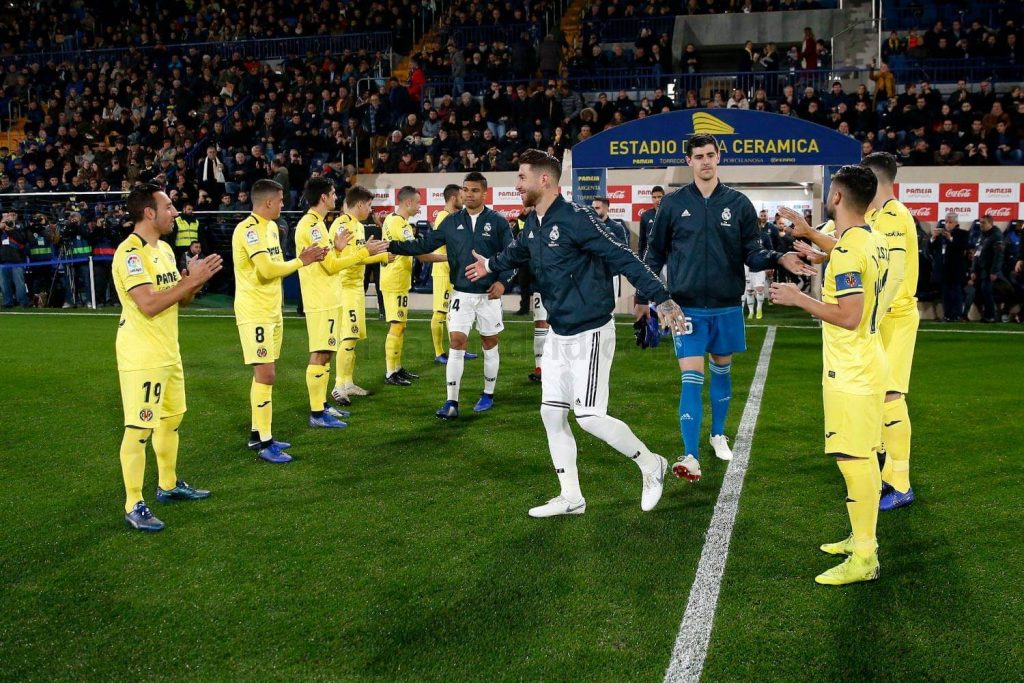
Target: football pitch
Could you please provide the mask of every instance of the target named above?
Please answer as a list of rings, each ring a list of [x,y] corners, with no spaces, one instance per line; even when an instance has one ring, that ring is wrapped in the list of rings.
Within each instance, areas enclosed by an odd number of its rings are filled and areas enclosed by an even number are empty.
[[[426,320],[410,324],[404,366],[423,376],[412,388],[383,386],[384,324],[373,321],[358,354],[356,381],[376,393],[356,401],[348,430],[315,432],[306,427],[306,333],[302,319],[288,318],[275,393],[274,437],[293,441],[294,462],[281,466],[262,463],[248,449],[250,371],[243,366],[235,326],[227,311],[183,311],[180,329],[189,410],[181,429],[180,478],[214,492],[209,501],[163,505],[155,501],[156,465],[150,450],[144,495],[168,528],[150,536],[125,527],[118,451],[122,430],[114,348],[117,314],[0,314],[2,433],[0,455],[0,680],[659,681],[665,677],[726,469],[702,439],[703,480],[693,485],[671,478],[655,512],[640,512],[640,474],[633,464],[578,428],[580,481],[588,504],[585,516],[534,520],[525,511],[559,493],[539,415],[540,388],[525,378],[533,365],[530,319],[506,316],[495,409],[479,416],[470,410],[483,382],[481,360],[467,361],[462,387],[463,418],[446,424],[432,415],[444,398],[444,368],[434,363]],[[769,308],[765,320],[747,330],[748,352],[735,358],[729,436],[735,437],[768,325],[778,325],[703,670],[705,681],[1020,680],[1024,669],[1024,538],[1021,415],[1024,337],[1019,326],[921,326],[912,384],[914,506],[879,517],[881,580],[842,588],[817,587],[812,578],[838,561],[816,547],[848,535],[842,476],[822,450],[820,331],[806,317]],[[678,410],[679,373],[668,343],[643,353],[634,346],[629,321],[620,321],[609,412],[625,420],[650,447],[673,461],[679,453]]]

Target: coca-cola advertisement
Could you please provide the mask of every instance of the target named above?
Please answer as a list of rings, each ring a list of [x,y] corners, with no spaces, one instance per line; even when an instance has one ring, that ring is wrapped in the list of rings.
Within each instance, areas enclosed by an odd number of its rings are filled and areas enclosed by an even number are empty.
[[[979,206],[979,214],[985,216],[991,216],[994,222],[1006,222],[1018,219],[1018,214],[1019,206],[1017,202],[1011,203],[981,203]]]
[[[905,205],[910,213],[919,221],[924,222],[934,222],[939,220],[938,211],[938,205],[935,203],[906,203]]]
[[[511,225],[518,217],[522,211],[522,206],[506,205],[497,205],[492,208],[498,213],[505,217]]]
[[[649,209],[653,208],[653,203],[637,204],[635,202],[632,206],[633,212],[631,220],[638,221],[640,220],[641,214]]]
[[[628,204],[632,202],[632,187],[628,185],[610,185],[607,189],[607,194],[610,204]]]
[[[944,183],[939,186],[941,201],[946,202],[974,202],[978,201],[978,185],[975,183]]]

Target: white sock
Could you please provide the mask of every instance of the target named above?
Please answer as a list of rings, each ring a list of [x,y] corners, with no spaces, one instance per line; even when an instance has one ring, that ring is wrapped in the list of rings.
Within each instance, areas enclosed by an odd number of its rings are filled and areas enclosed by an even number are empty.
[[[483,364],[484,374],[484,393],[493,395],[495,388],[500,363],[499,348],[496,344],[492,349],[483,349],[484,360]]]
[[[755,299],[753,291],[747,290],[744,295],[744,302],[749,310],[749,312],[753,312],[755,304]]]
[[[557,407],[543,403],[540,410],[547,437],[552,461],[560,483],[561,495],[571,501],[577,501],[582,498],[576,465],[577,455],[577,446],[567,419],[568,409],[563,407]]]
[[[652,453],[624,422],[608,415],[589,415],[581,417],[577,416],[577,421],[583,429],[605,442],[620,453],[633,460],[642,469],[650,469],[656,461]]]
[[[534,336],[533,345],[535,360],[535,367],[540,367],[541,360],[545,343],[549,328],[545,327],[546,328],[534,328]]]
[[[448,362],[446,366],[447,399],[458,402],[459,398],[460,388],[464,365],[465,350],[449,349],[448,356]]]
[[[757,311],[761,311],[763,307],[764,297],[764,291],[759,289],[756,293],[756,297]]]

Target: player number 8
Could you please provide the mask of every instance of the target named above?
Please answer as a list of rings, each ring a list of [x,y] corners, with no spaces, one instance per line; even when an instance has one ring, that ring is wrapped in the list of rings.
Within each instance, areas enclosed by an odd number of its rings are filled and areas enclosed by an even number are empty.
[[[263,343],[265,338],[264,333],[264,329],[261,325],[255,328],[255,341],[258,343]]]

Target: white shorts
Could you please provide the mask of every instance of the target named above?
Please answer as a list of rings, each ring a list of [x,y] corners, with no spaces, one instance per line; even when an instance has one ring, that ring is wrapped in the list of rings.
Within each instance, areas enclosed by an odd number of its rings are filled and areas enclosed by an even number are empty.
[[[543,304],[542,298],[540,293],[534,292],[532,296],[532,303],[533,319],[535,323],[539,321],[546,322],[548,319],[548,314]]]
[[[478,332],[483,336],[495,336],[503,330],[502,313],[502,299],[489,299],[487,293],[467,293],[456,290],[452,295],[447,316],[447,323],[450,332],[457,332],[468,335],[475,322]]]
[[[606,414],[609,394],[609,378],[616,345],[614,319],[599,328],[570,336],[560,336],[550,331],[546,338],[541,364],[542,386],[542,403],[557,408],[572,409],[578,417]]]
[[[765,271],[752,272],[749,267],[745,265],[746,284],[747,290],[753,290],[759,287],[762,288],[766,286],[766,275]]]

